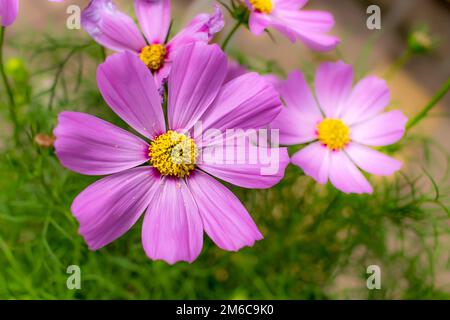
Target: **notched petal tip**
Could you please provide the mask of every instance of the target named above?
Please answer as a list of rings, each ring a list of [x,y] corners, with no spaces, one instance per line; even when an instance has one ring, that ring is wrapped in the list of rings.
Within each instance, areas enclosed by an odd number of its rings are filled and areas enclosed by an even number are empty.
[[[179,263],[186,263],[191,264],[195,262],[200,254],[198,256],[192,257],[188,259],[181,258],[181,259],[176,258],[172,259],[168,258],[163,258],[156,255],[157,256],[154,256],[147,252],[144,247],[144,251],[146,255],[150,260],[155,261],[160,261],[165,263],[168,265],[172,266]]]
[[[203,224],[196,204],[185,182],[179,179],[163,179],[159,188],[156,192],[145,215],[141,234],[143,247],[146,254],[151,260],[162,260],[169,264],[173,264],[180,261],[192,262],[200,255],[203,245]]]
[[[208,21],[207,25],[209,32],[210,36],[214,35],[216,33],[220,32],[223,28],[225,24],[225,19],[224,21],[223,13],[221,10],[219,5],[215,4],[214,7],[214,12],[211,16],[210,14],[210,18]]]
[[[203,13],[198,15],[183,29],[173,38],[169,41],[168,45],[172,50],[172,52],[178,50],[184,46],[190,43],[197,42],[208,43],[213,37],[216,33],[220,32],[223,28],[225,23],[222,11],[218,6],[215,6],[214,13],[210,14]]]

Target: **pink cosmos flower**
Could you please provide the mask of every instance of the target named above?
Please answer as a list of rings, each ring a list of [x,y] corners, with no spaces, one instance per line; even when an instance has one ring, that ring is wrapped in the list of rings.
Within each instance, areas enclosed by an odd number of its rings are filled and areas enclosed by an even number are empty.
[[[340,41],[336,37],[326,34],[331,30],[334,25],[334,18],[330,13],[322,11],[310,11],[300,10],[309,0],[245,0],[246,5],[250,11],[249,24],[250,31],[256,35],[262,34],[266,28],[272,27],[287,37],[292,43],[298,39],[312,49],[319,51],[326,51],[335,48]]]
[[[202,248],[204,230],[221,249],[235,251],[245,246],[251,246],[263,236],[246,210],[237,198],[212,176],[238,186],[249,188],[268,188],[279,182],[289,161],[286,148],[256,148],[261,152],[278,153],[280,167],[271,175],[261,175],[262,164],[219,162],[207,160],[197,163],[196,155],[216,143],[215,139],[205,139],[200,135],[192,137],[185,135],[197,123],[202,122],[204,131],[213,128],[222,131],[235,128],[246,130],[266,127],[282,109],[278,94],[264,79],[255,73],[248,73],[224,84],[227,68],[227,58],[217,45],[194,43],[181,48],[174,60],[168,82],[167,125],[153,76],[137,56],[129,52],[114,54],[98,67],[97,78],[101,93],[113,111],[150,143],[139,137],[91,115],[74,112],[62,112],[54,132],[56,153],[63,166],[86,175],[109,175],[85,189],[73,202],[72,211],[80,224],[80,232],[92,250],[97,250],[123,235],[135,224],[146,209],[142,232],[142,241],[145,252],[152,259],[161,259],[171,264],[180,261],[194,262]],[[181,144],[190,152],[175,153],[175,160],[173,150]],[[245,155],[246,151],[237,146],[236,152]],[[191,161],[174,161],[180,157]]]
[[[152,72],[159,88],[170,72],[172,61],[180,48],[187,44],[197,41],[207,43],[212,39],[213,35],[221,30],[224,25],[223,14],[216,5],[214,14],[199,14],[182,30],[166,43],[170,25],[170,0],[134,0],[136,14],[144,34],[144,38],[132,18],[119,11],[111,0],[92,0],[88,7],[83,11],[81,23],[84,29],[100,44],[110,49],[118,52],[127,51],[136,53]]]
[[[320,184],[326,184],[328,180],[338,189],[346,193],[372,193],[373,189],[359,169],[375,175],[390,175],[401,168],[400,162],[369,147],[385,146],[395,143],[403,136],[407,119],[400,110],[382,112],[390,102],[390,93],[385,81],[373,76],[362,79],[352,89],[353,73],[352,67],[341,62],[335,63],[323,63],[317,71],[314,84],[315,92],[314,96],[301,73],[296,71],[292,72],[280,88],[280,94],[285,103],[285,107],[272,124],[272,127],[280,129],[280,143],[286,145],[311,143],[292,156],[291,162],[303,169],[306,175],[310,176]]]
[[[0,0],[0,13],[1,23],[0,25],[5,27],[10,25],[13,24],[17,17],[19,6],[19,1],[17,0]],[[61,2],[65,0],[49,0],[47,1],[54,2]]]

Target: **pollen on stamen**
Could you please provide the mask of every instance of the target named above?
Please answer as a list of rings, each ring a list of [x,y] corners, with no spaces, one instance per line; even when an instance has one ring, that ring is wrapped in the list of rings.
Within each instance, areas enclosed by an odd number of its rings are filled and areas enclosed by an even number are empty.
[[[197,149],[194,140],[184,135],[171,130],[159,136],[153,141],[151,143],[149,148],[150,164],[159,171],[161,175],[182,178],[189,176],[191,172],[195,169],[195,164],[197,156]]]
[[[250,3],[253,7],[255,11],[262,13],[270,14],[272,12],[273,8],[273,4],[271,0],[249,0]]]
[[[153,44],[145,47],[141,50],[139,57],[147,66],[152,72],[156,72],[163,67],[165,59],[167,55],[167,51],[166,47],[162,44]]]
[[[334,151],[341,150],[350,142],[350,129],[342,120],[338,119],[334,119],[326,118],[317,125],[317,133],[319,141],[330,149]]]

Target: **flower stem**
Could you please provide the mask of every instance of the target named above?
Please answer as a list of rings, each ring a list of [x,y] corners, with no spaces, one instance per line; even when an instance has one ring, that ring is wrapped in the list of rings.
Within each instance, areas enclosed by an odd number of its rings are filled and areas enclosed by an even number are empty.
[[[9,110],[10,116],[14,126],[14,139],[17,144],[19,144],[19,128],[16,111],[16,105],[13,92],[5,71],[4,66],[3,48],[6,28],[1,26],[0,37],[0,72],[5,88],[8,97],[9,103]]]
[[[66,66],[72,57],[77,54],[82,50],[92,45],[92,43],[87,43],[89,44],[85,44],[73,47],[63,60],[59,63],[52,85],[50,89],[50,96],[48,106],[48,110],[52,110],[56,95],[56,92],[57,86],[63,75],[64,70]]]
[[[232,37],[236,32],[238,30],[242,23],[240,20],[236,22],[236,23],[224,40],[221,47],[223,51],[225,51],[228,44]]]
[[[445,84],[440,88],[432,98],[428,104],[413,118],[407,123],[406,129],[409,130],[419,123],[421,120],[425,118],[430,110],[437,105],[437,104],[445,95],[450,89],[450,77]]]

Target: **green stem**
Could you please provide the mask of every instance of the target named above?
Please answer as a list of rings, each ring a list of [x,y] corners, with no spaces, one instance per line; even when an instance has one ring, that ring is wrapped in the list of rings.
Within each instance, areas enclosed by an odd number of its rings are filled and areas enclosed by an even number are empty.
[[[100,51],[100,55],[102,63],[103,62],[106,60],[106,50],[103,46],[99,45]]]
[[[237,21],[236,23],[224,40],[221,47],[222,47],[222,50],[225,51],[228,44],[232,37],[236,32],[238,30],[242,23],[242,21]]]
[[[3,82],[8,96],[9,104],[9,110],[10,116],[14,126],[14,139],[17,145],[19,143],[19,128],[16,111],[16,105],[13,92],[5,71],[4,66],[3,48],[5,35],[5,27],[1,27],[0,36],[0,71]]]
[[[167,111],[168,107],[168,88],[167,81],[164,85],[164,91],[163,106],[163,110],[165,122],[166,128],[169,128],[169,123]]]
[[[93,43],[89,43],[89,44],[82,45],[72,48],[63,61],[61,61],[57,69],[52,85],[50,89],[50,96],[48,106],[49,110],[52,110],[54,102],[56,95],[56,89],[61,77],[62,77],[64,70],[65,67],[71,58],[81,50],[82,50],[90,46]]]
[[[218,1],[228,12],[232,17],[234,12],[226,3],[225,3],[219,0]]]
[[[413,118],[407,123],[406,129],[409,130],[419,123],[421,120],[425,118],[430,110],[437,105],[437,104],[445,95],[450,89],[450,77],[445,84],[440,88],[432,98],[428,104]]]

